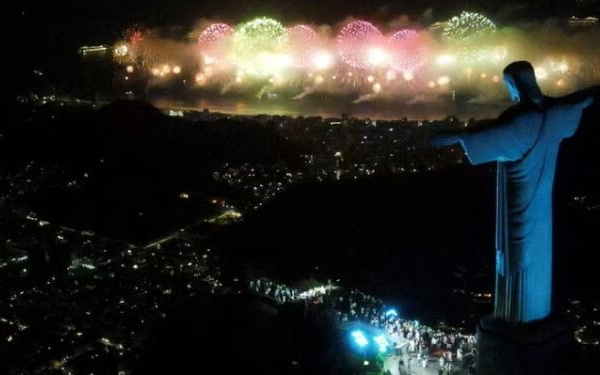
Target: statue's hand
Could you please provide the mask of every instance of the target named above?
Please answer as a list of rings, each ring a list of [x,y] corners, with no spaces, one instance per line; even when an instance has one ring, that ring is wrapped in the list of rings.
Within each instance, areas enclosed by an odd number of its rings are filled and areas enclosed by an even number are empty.
[[[431,137],[428,142],[430,146],[436,147],[440,147],[452,145],[459,142],[460,140],[459,136],[455,134],[442,134]]]
[[[583,100],[581,104],[582,104],[583,108],[587,108],[588,107],[594,103],[594,97],[592,96],[588,96],[587,98]]]

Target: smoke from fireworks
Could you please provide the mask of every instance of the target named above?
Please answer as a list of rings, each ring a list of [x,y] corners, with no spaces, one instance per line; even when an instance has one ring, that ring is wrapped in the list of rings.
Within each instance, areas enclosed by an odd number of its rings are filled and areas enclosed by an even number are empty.
[[[314,29],[307,25],[297,25],[287,29],[288,45],[289,54],[291,55],[294,67],[300,68],[309,67],[312,61],[312,59],[318,47],[318,36]]]
[[[155,83],[168,82],[169,77],[180,77],[203,87],[214,86],[223,93],[233,91],[265,94],[272,91],[289,92],[288,97],[298,99],[318,93],[344,94],[356,93],[363,101],[386,96],[429,97],[458,90],[475,95],[498,96],[504,94],[500,71],[510,61],[524,59],[532,62],[543,90],[551,95],[600,81],[600,45],[596,42],[600,36],[598,28],[578,29],[568,33],[556,26],[528,25],[498,27],[488,18],[477,13],[463,12],[444,23],[438,23],[435,30],[418,26],[414,29],[400,28],[394,25],[407,25],[406,18],[382,26],[385,36],[375,24],[362,20],[351,20],[336,28],[302,24],[286,27],[274,19],[258,18],[233,27],[223,23],[207,23],[199,29],[192,43],[161,38],[157,32],[136,28],[128,29],[114,47],[115,61],[122,65],[128,74],[146,74]]]

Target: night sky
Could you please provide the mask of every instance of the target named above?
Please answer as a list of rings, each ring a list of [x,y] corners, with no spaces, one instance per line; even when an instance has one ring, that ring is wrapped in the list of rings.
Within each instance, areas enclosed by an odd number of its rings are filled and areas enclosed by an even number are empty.
[[[9,10],[3,10],[15,38],[25,42],[36,41],[41,48],[71,43],[106,43],[120,35],[123,29],[136,23],[150,28],[172,26],[186,30],[201,18],[221,19],[234,23],[257,16],[271,16],[286,23],[293,22],[324,23],[334,24],[350,16],[362,17],[376,21],[386,21],[403,14],[419,19],[430,14],[432,21],[443,19],[462,10],[482,12],[500,22],[506,21],[542,19],[575,15],[584,16],[597,12],[598,4],[597,0],[537,0],[524,2],[516,0],[510,0],[502,2],[478,0],[442,1],[424,0],[402,1],[380,0],[218,0],[213,1],[191,0],[130,0],[126,1],[107,0],[103,1],[71,1],[58,5],[54,2],[23,1],[8,5]]]

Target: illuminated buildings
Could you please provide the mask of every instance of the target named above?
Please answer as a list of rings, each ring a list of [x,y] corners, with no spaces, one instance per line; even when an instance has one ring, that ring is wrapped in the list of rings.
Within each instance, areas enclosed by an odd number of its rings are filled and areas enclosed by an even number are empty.
[[[106,45],[97,45],[95,46],[83,46],[79,48],[79,53],[83,56],[85,56],[97,54],[104,54],[108,51],[110,47]]]
[[[590,17],[580,18],[574,16],[567,20],[568,27],[569,26],[574,28],[589,27],[598,26],[598,18],[589,16]]]

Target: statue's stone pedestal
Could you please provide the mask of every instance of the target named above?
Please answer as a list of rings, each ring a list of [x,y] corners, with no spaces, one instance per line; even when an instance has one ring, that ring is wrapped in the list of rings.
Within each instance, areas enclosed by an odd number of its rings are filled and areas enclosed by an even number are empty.
[[[511,325],[487,315],[479,323],[477,329],[477,361],[476,375],[483,375],[558,374],[566,373],[574,346],[572,333],[565,322],[558,318],[553,317],[531,323],[516,325]]]

